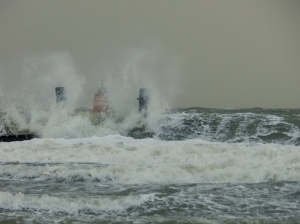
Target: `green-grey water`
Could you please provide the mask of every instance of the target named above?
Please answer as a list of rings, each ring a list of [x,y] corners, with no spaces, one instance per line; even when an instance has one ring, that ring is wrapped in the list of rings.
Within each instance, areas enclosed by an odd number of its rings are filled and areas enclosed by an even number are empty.
[[[57,138],[43,137],[22,142],[0,143],[0,223],[6,223],[297,223],[300,218],[300,131],[300,110],[288,110],[284,109],[270,110],[260,108],[236,110],[190,108],[173,110],[161,115],[154,129],[142,127],[109,134]],[[78,134],[85,133],[78,129]]]

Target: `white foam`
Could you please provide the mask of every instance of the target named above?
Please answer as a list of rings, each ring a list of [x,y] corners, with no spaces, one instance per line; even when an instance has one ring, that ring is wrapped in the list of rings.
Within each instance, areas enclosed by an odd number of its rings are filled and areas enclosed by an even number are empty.
[[[63,213],[72,214],[76,215],[80,213],[96,213],[100,214],[113,212],[115,213],[122,212],[131,207],[140,206],[146,202],[155,200],[155,194],[144,194],[133,196],[128,196],[118,197],[114,196],[113,198],[106,197],[86,198],[63,198],[55,196],[44,195],[40,196],[31,195],[27,195],[20,192],[16,194],[13,194],[9,192],[4,192],[0,191],[0,209],[14,210],[45,211],[49,213]]]
[[[150,128],[155,128],[161,112],[165,109],[167,104],[174,96],[176,81],[179,77],[178,60],[162,53],[160,47],[153,46],[148,49],[141,49],[129,50],[109,68],[98,71],[101,75],[87,75],[79,74],[70,54],[61,52],[44,54],[26,57],[22,62],[15,65],[16,71],[7,70],[8,75],[1,77],[1,95],[5,99],[5,103],[0,102],[2,109],[6,111],[3,122],[1,121],[0,133],[6,134],[3,124],[10,125],[14,134],[25,130],[43,137],[54,137],[69,138],[99,136],[126,132],[128,128],[133,128],[139,120],[137,96],[140,88],[148,88],[151,93],[150,97],[149,112],[146,122]],[[98,127],[93,126],[87,116],[74,116],[74,110],[78,107],[84,106],[91,109],[94,96],[85,94],[92,85],[95,92],[103,78],[106,78],[109,101],[115,116],[116,120],[108,120]],[[58,110],[55,100],[54,88],[60,86],[65,86],[67,101],[64,110]],[[91,76],[95,76],[92,83],[85,83]],[[164,64],[160,58],[164,59]]]
[[[240,182],[252,183],[270,181],[300,181],[300,161],[299,146],[294,146],[270,144],[215,143],[198,140],[176,141],[163,141],[152,139],[137,140],[119,135],[109,135],[111,136],[70,139],[36,139],[24,142],[1,143],[0,147],[1,177],[10,176],[19,178],[31,176],[45,178],[62,178],[66,179],[79,178],[88,180],[98,179],[102,180],[106,179],[120,183],[128,184],[165,183],[207,183]],[[42,167],[34,166],[4,164],[9,162],[30,163],[51,163]]]

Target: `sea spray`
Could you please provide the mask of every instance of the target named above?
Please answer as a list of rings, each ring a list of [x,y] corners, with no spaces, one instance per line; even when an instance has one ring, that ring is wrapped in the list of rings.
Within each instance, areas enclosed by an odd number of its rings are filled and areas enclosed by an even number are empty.
[[[77,73],[75,66],[70,55],[65,53],[51,53],[47,54],[24,58],[22,65],[19,72],[20,73],[12,74],[14,80],[7,82],[4,80],[5,85],[4,86],[5,97],[12,97],[31,107],[44,108],[49,109],[55,102],[55,94],[54,89],[59,86],[63,86],[66,88],[68,96],[68,103],[73,106],[75,106],[78,98],[81,94],[82,89],[84,82],[84,76]]]
[[[106,67],[104,72],[103,70],[102,75],[109,74],[106,78],[108,88],[112,107],[117,117],[124,117],[133,111],[136,111],[138,103],[137,100],[140,88],[147,88],[149,92],[150,101],[149,109],[150,113],[156,111],[165,111],[176,97],[176,92],[178,92],[177,84],[180,77],[180,63],[174,58],[161,52],[160,47],[153,47],[150,49],[138,49],[130,50],[122,55],[121,59],[115,63],[110,67]],[[166,63],[162,65],[162,61]]]
[[[68,97],[68,107],[74,107],[81,92],[82,84],[84,83],[84,79],[79,75],[78,75],[71,59],[70,55],[63,53],[53,53],[32,57],[27,57],[24,59],[22,69],[20,69],[19,73],[13,74],[9,80],[4,79],[4,84],[2,85],[4,94],[3,97],[6,102],[1,109],[5,112],[5,118],[7,122],[12,121],[15,125],[21,129],[26,129],[39,135],[42,128],[48,121],[50,112],[55,105],[55,94],[54,89],[58,86],[66,86]]]
[[[119,133],[126,135],[131,130],[137,127],[141,127],[151,132],[158,127],[157,124],[162,113],[169,108],[169,104],[174,96],[175,89],[174,87],[179,75],[177,67],[173,58],[168,59],[166,53],[162,54],[159,48],[155,47],[151,49],[139,49],[128,51],[122,56],[120,61],[116,61],[113,67],[105,70],[101,70],[98,76],[98,86],[103,79],[107,90],[108,101],[112,110],[112,116],[105,118],[97,128],[90,118],[89,112],[92,107],[83,108],[82,105],[91,105],[93,101],[93,96],[91,96],[84,102],[80,101],[84,98],[82,95],[89,86],[85,79],[88,80],[88,76],[84,76],[78,73],[72,59],[71,55],[64,53],[53,53],[31,57],[27,57],[23,62],[23,66],[20,72],[13,75],[14,79],[8,80],[4,80],[9,88],[4,88],[6,104],[3,108],[6,112],[4,118],[9,123],[14,123],[16,134],[21,128],[42,137],[62,137],[66,138],[87,137],[95,135],[100,136]],[[140,88],[148,88],[150,93],[149,107],[147,113],[147,117],[142,117],[138,112],[138,92]],[[64,108],[58,108],[55,102],[55,94],[54,89],[60,86],[65,87],[67,100]],[[76,111],[82,111],[82,107],[86,113],[76,113]],[[161,64],[161,59],[166,62],[165,66]]]

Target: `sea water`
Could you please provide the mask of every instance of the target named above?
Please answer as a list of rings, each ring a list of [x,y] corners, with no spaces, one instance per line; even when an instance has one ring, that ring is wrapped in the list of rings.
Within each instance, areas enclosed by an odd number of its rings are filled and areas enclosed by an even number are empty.
[[[132,116],[121,121],[108,120],[97,126],[91,124],[85,117],[72,115],[55,128],[54,117],[39,125],[28,122],[29,127],[39,132],[39,138],[21,142],[0,143],[0,223],[7,223],[300,223],[300,110],[268,110],[259,108],[238,110],[192,108],[167,111],[154,118]]]

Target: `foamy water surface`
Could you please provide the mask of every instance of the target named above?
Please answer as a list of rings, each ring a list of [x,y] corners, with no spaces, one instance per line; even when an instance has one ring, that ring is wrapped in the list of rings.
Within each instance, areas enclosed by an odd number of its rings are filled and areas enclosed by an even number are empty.
[[[15,220],[24,223],[31,223],[35,221],[42,223],[55,222],[132,222],[136,223],[153,222],[161,223],[168,222],[185,222],[220,223],[224,222],[269,223],[279,222],[295,223],[300,217],[300,184],[300,161],[299,146],[278,144],[209,142],[198,139],[179,141],[165,141],[151,138],[147,139],[135,139],[118,135],[71,139],[53,138],[35,139],[23,142],[0,143],[0,221]]]

